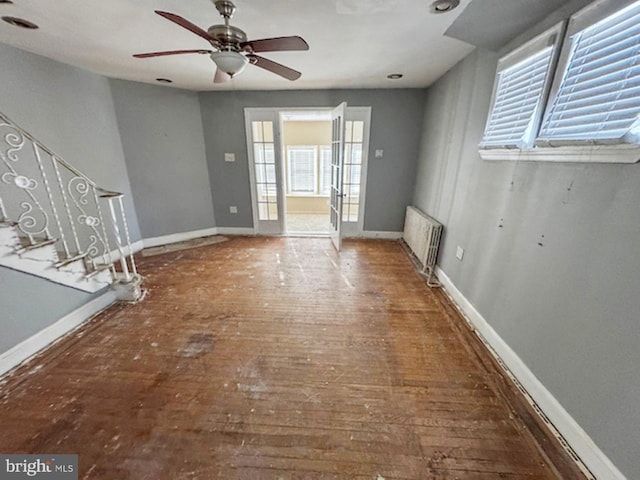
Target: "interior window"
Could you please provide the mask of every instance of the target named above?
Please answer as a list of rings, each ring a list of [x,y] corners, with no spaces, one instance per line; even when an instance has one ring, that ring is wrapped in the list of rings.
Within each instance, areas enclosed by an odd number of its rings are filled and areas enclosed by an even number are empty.
[[[316,146],[293,146],[287,148],[288,172],[288,191],[292,194],[317,194],[317,176],[316,178],[317,171]]]

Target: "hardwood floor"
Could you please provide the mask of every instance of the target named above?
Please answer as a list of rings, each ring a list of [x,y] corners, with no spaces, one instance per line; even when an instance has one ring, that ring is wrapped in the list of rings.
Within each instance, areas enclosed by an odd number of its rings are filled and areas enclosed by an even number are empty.
[[[340,257],[333,250],[329,239],[316,238],[234,238],[220,244],[139,259],[150,295],[140,304],[113,307],[0,383],[0,453],[79,453],[81,479],[491,479],[561,479],[502,395],[489,368],[456,325],[459,321],[442,302],[442,296],[426,287],[398,243],[381,241],[346,241]]]

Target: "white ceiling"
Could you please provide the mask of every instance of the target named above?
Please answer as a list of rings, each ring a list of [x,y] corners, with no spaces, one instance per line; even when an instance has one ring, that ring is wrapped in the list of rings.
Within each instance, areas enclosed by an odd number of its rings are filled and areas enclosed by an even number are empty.
[[[207,41],[155,14],[153,10],[164,10],[182,16],[206,30],[210,25],[223,23],[211,0],[114,0],[98,1],[76,0],[13,0],[13,4],[0,3],[0,16],[16,16],[40,25],[38,30],[24,30],[0,21],[0,42],[111,77],[154,83],[158,77],[171,78],[175,87],[200,91],[223,89],[245,90],[347,88],[407,88],[428,86],[473,49],[470,44],[442,35],[471,0],[462,0],[460,7],[449,13],[437,15],[429,13],[430,0],[235,0],[237,11],[231,23],[245,31],[250,39],[294,35],[301,35],[310,45],[309,52],[287,52],[265,53],[266,57],[302,72],[301,79],[291,82],[251,65],[228,84],[212,84],[214,65],[208,56],[195,54],[135,60],[131,54],[168,50],[208,48]],[[403,73],[403,79],[393,81],[386,78],[389,73]]]

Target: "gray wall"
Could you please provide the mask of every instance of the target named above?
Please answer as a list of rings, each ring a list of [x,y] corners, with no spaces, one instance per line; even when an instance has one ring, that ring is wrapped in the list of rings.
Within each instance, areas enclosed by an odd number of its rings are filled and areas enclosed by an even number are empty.
[[[94,296],[90,294],[41,279],[41,278],[6,268],[0,266],[0,301],[2,305],[0,319],[0,354],[6,351],[91,300]]]
[[[146,238],[215,227],[209,176],[206,159],[201,114],[197,93],[119,80],[111,80],[111,85],[118,124],[142,236]]]
[[[105,78],[4,45],[0,44],[0,64],[4,66],[0,91],[0,110],[68,161],[106,188],[120,191],[126,194],[126,207],[133,239],[138,239],[140,234],[134,209],[108,82]],[[90,300],[92,295],[52,283],[46,280],[0,267],[0,303],[2,310],[0,317],[0,352],[25,339]]]
[[[476,152],[489,108],[497,57],[488,51],[476,50],[429,89],[425,106],[425,120],[413,203],[444,223],[446,231],[439,264],[459,289],[605,453],[630,478],[640,478],[640,457],[636,454],[640,440],[640,347],[640,296],[637,289],[640,282],[640,166],[526,162],[494,162],[481,160]],[[466,249],[462,263],[454,257],[457,245]]]
[[[372,114],[364,229],[372,231],[402,231],[405,206],[410,204],[421,130],[425,90],[399,90],[268,91],[233,91],[200,93],[200,99],[207,155],[217,226],[222,227],[252,227],[250,183],[244,123],[244,107],[331,107],[345,101],[351,106],[372,106]],[[224,152],[236,153],[236,163],[224,163]],[[376,149],[384,149],[384,158],[378,160],[373,154]],[[238,214],[229,214],[229,205],[238,206]]]

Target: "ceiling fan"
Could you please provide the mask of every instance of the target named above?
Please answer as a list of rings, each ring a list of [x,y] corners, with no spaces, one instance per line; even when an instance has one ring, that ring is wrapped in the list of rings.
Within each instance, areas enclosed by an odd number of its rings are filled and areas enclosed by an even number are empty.
[[[243,70],[248,63],[262,68],[292,81],[296,80],[301,76],[300,72],[256,54],[258,52],[293,51],[304,51],[310,48],[304,39],[298,36],[279,37],[253,40],[248,40],[245,32],[229,23],[237,7],[229,0],[214,0],[215,7],[224,19],[224,25],[213,25],[206,31],[182,17],[172,13],[156,10],[155,13],[171,21],[208,41],[215,50],[203,49],[166,51],[138,54],[132,55],[137,58],[146,58],[162,56],[188,54],[205,54],[209,55],[217,67],[214,79],[215,83],[225,82]]]

